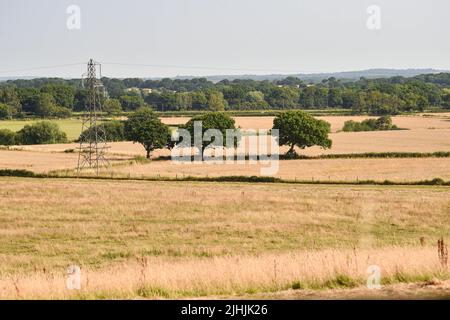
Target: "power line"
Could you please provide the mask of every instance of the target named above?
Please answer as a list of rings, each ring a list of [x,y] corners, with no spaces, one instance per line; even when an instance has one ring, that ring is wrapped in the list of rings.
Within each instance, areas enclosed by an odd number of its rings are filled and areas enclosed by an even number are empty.
[[[169,65],[147,64],[132,63],[110,62],[102,62],[103,65],[115,65],[128,66],[143,67],[166,68],[192,69],[209,70],[235,71],[250,72],[264,72],[285,73],[289,73],[293,74],[298,73],[307,73],[303,71],[282,70],[268,69],[251,69],[247,68],[227,67],[218,67],[202,66],[198,66],[190,65],[192,66],[184,65]]]
[[[28,68],[11,70],[1,70],[0,73],[12,73],[17,72],[30,71],[47,69],[51,69],[67,67],[71,66],[84,65],[87,63],[83,62],[82,63],[78,63],[64,64],[59,65],[45,66]]]
[[[142,67],[161,68],[184,69],[212,70],[230,71],[247,72],[263,72],[282,73],[291,74],[308,73],[303,71],[282,70],[274,69],[256,69],[248,68],[226,67],[203,66],[193,65],[175,65],[153,64],[132,63],[112,62],[102,62],[103,65],[116,65],[121,66]],[[20,72],[40,70],[61,68],[73,66],[83,65],[87,64],[84,62],[77,62],[79,63],[74,63],[55,65],[34,67],[28,68],[18,69],[4,70],[0,70],[0,74]]]

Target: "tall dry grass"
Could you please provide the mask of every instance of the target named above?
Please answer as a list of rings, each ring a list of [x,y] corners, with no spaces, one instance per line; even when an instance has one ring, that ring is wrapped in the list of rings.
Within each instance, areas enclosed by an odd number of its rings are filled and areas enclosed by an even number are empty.
[[[441,265],[437,253],[436,247],[388,247],[373,249],[310,250],[279,254],[267,254],[252,256],[245,255],[209,258],[186,258],[176,259],[144,258],[99,270],[91,270],[85,266],[81,266],[81,290],[69,290],[66,286],[67,275],[63,273],[41,272],[0,278],[0,299],[72,299],[125,298],[170,298],[201,297],[219,295],[242,295],[248,293],[274,292],[291,288],[300,289],[316,289],[363,286],[368,278],[367,268],[371,265],[378,265],[381,270],[381,285],[399,282],[424,281],[436,278],[449,279],[448,267]]]

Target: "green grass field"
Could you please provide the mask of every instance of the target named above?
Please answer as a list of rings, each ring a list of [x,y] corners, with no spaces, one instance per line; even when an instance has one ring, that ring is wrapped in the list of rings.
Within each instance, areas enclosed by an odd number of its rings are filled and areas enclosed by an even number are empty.
[[[51,121],[57,123],[62,131],[66,133],[69,140],[74,140],[78,138],[81,132],[81,128],[82,124],[81,119],[52,119],[48,121]],[[32,124],[43,120],[41,119],[37,119],[35,120],[4,120],[0,121],[0,129],[8,129],[14,131],[18,131],[26,125]]]

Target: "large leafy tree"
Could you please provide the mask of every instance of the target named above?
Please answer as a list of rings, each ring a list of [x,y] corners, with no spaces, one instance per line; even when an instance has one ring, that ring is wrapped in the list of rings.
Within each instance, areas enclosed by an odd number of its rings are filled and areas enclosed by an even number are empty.
[[[316,119],[308,113],[299,110],[295,111],[289,111],[279,114],[274,120],[273,129],[279,129],[279,145],[288,145],[290,148],[287,154],[295,154],[295,146],[303,149],[307,147],[318,146],[325,148],[331,148],[332,142],[328,137],[330,130],[330,124],[325,121]]]
[[[202,128],[201,134],[203,138],[206,131],[210,129],[218,130],[222,134],[223,140],[221,145],[219,141],[215,141],[215,139],[211,139],[211,141],[202,141],[200,153],[203,155],[203,151],[207,146],[211,144],[219,147],[226,143],[227,139],[227,133],[233,133],[233,141],[235,147],[240,140],[240,134],[238,130],[235,126],[235,120],[228,115],[222,112],[209,112],[202,115],[196,116],[190,119],[182,128],[186,129],[190,134],[191,138],[190,145],[194,147],[195,141],[195,132],[194,130],[195,122],[201,122]],[[179,141],[179,143],[187,143],[184,141]],[[227,129],[232,130],[227,132]]]
[[[153,150],[163,148],[170,145],[171,135],[169,127],[161,122],[154,112],[150,108],[144,107],[139,109],[131,115],[125,123],[125,135],[127,139],[140,144],[146,149],[146,157],[149,158]]]

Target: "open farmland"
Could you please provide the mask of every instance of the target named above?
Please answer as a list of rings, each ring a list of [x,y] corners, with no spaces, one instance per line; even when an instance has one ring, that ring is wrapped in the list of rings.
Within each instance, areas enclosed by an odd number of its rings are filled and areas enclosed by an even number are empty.
[[[280,160],[279,169],[275,176],[286,180],[313,181],[349,181],[368,180],[381,181],[388,180],[398,182],[429,180],[436,178],[450,180],[450,158],[392,158],[388,159],[325,159],[303,160]],[[269,168],[269,164],[209,164],[179,163],[168,161],[157,161],[143,164],[137,163],[130,165],[117,166],[105,171],[108,175],[111,171],[117,176],[134,177],[138,178],[145,177],[185,177],[189,176],[198,177],[243,176],[259,176],[261,168]]]
[[[74,294],[64,288],[64,277],[66,265],[79,264],[84,272],[84,289],[75,295],[82,297],[164,297],[230,295],[279,291],[293,287],[314,289],[341,286],[339,278],[351,279],[344,286],[354,287],[364,284],[367,265],[375,263],[383,268],[383,284],[439,278],[448,279],[448,271],[440,266],[434,242],[441,236],[448,237],[450,221],[450,189],[446,187],[430,187],[316,186],[233,183],[153,182],[52,179],[0,178],[0,215],[2,224],[0,242],[0,271],[1,297],[68,297]]]
[[[156,150],[152,162],[134,158],[144,154],[143,146],[130,142],[112,142],[109,157],[113,165],[100,173],[109,180],[84,179],[0,178],[0,276],[1,298],[165,298],[210,297],[275,298],[281,299],[382,297],[399,298],[422,294],[426,297],[450,297],[450,271],[439,259],[435,242],[441,237],[450,242],[450,186],[407,186],[321,185],[164,181],[120,181],[113,178],[257,176],[266,164],[179,164],[155,158],[171,155],[169,150]],[[280,160],[277,177],[287,180],[332,182],[339,181],[355,182],[365,180],[402,182],[414,182],[439,178],[450,181],[450,157],[410,157],[406,158],[356,158]],[[393,117],[394,124],[410,130],[362,132],[338,132],[347,119],[360,121],[368,117],[325,117],[332,125],[333,149],[312,148],[297,151],[302,155],[349,154],[372,152],[425,152],[450,151],[450,122],[447,114]],[[77,164],[76,143],[64,144],[20,146],[0,150],[0,169],[24,169],[38,173],[73,175]],[[82,267],[82,291],[74,292],[65,288],[66,267],[74,264]],[[364,288],[368,267],[372,263],[381,267],[383,290],[374,292]],[[273,119],[269,117],[237,117],[237,124],[246,129],[271,128]],[[164,122],[173,125],[188,121],[180,118],[163,118]]]
[[[428,153],[440,151],[450,151],[450,114],[431,114],[424,116],[399,116],[392,119],[400,127],[410,129],[406,130],[359,132],[335,132],[349,119],[360,121],[367,117],[324,117],[331,123],[334,132],[330,136],[333,141],[333,148],[326,150],[315,147],[297,151],[301,154],[311,156],[334,154],[350,154],[372,152],[411,152]],[[389,180],[400,182],[439,179],[450,180],[450,158],[444,158],[415,158],[359,159],[355,158],[339,159],[283,160],[279,162],[279,170],[276,176],[284,179],[301,180],[344,181],[373,180],[380,181]],[[237,176],[247,176],[260,175],[260,167],[268,167],[263,164],[252,165],[246,164],[177,164],[170,161],[153,161],[149,163],[129,162],[136,156],[141,156],[145,153],[141,145],[130,142],[115,142],[111,143],[110,158],[119,163],[106,171],[108,175],[112,172],[115,176],[146,177],[173,177],[194,176],[198,177]],[[67,144],[39,145],[14,147],[13,150],[0,150],[0,167],[11,169],[26,169],[40,174],[56,170],[73,170],[77,164],[77,153],[67,153],[63,151],[76,151],[77,143]],[[236,117],[237,124],[244,128],[270,128],[274,118],[268,117]],[[186,122],[188,118],[162,118],[166,123],[173,124]],[[170,151],[165,149],[153,152],[153,159],[162,156],[170,156]],[[281,153],[287,152],[287,148],[282,146]]]
[[[316,117],[327,121],[332,125],[332,131],[330,137],[333,142],[332,149],[325,150],[315,147],[297,151],[301,154],[308,155],[331,154],[363,153],[370,152],[425,152],[450,151],[450,114],[431,115],[425,116],[401,116],[393,117],[393,123],[406,130],[359,132],[340,132],[345,121],[350,120],[361,121],[368,118],[363,116],[347,117]],[[236,117],[236,124],[244,129],[271,129],[273,117]],[[128,155],[143,155],[143,146],[129,142],[116,142],[111,144],[110,153]],[[52,144],[54,145],[20,146],[23,150],[46,151],[62,151],[76,148],[78,144]],[[184,123],[189,118],[161,118],[168,124],[177,124]],[[154,152],[154,157],[171,154],[168,150],[158,150]],[[281,147],[282,152],[288,151],[286,147]]]

